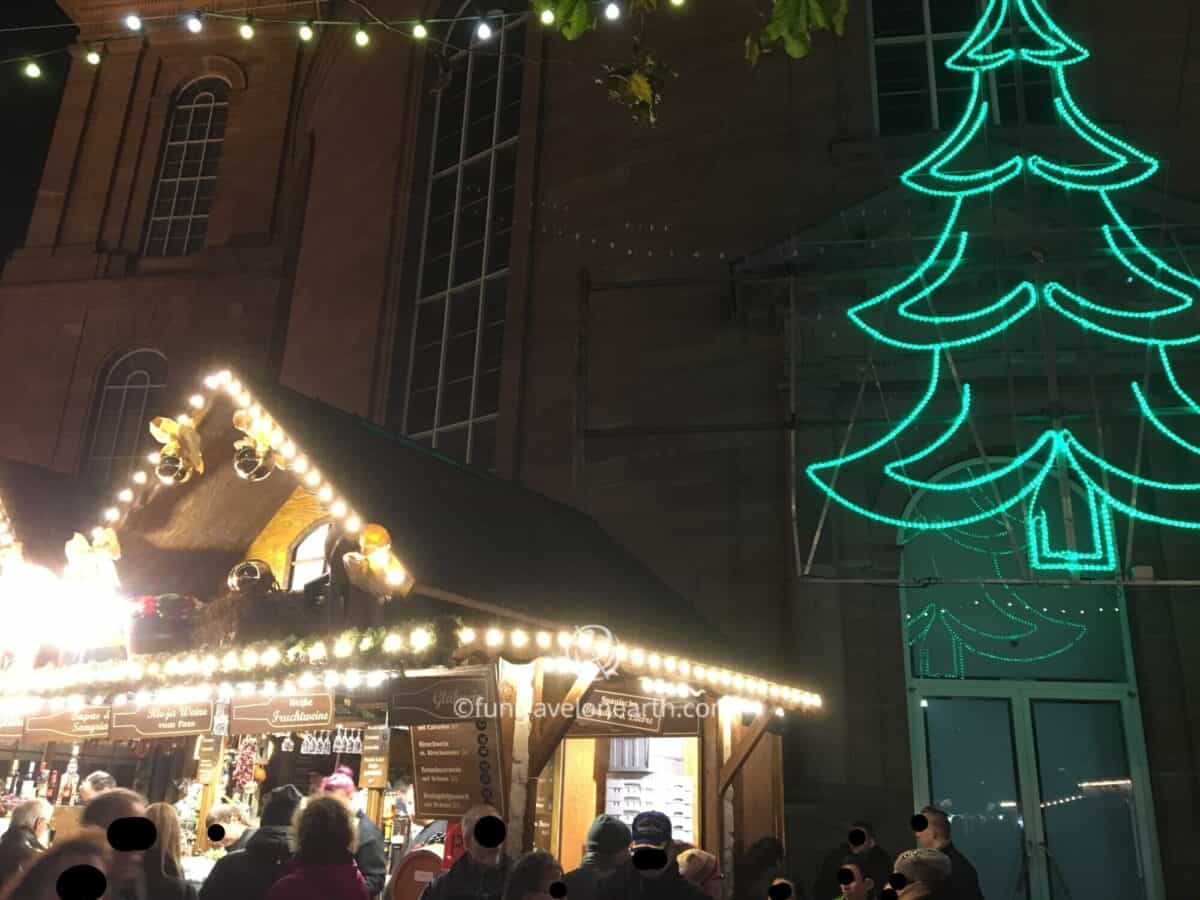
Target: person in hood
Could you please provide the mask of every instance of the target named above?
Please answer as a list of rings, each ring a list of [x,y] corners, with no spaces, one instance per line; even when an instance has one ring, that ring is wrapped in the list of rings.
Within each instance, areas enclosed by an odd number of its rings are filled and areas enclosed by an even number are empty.
[[[567,896],[573,900],[595,900],[597,883],[619,869],[630,865],[629,848],[632,838],[629,826],[614,816],[602,814],[593,821],[587,833],[584,856],[579,867],[567,873],[563,879],[568,891]]]
[[[676,859],[669,854],[672,843],[672,826],[669,818],[661,812],[647,811],[636,815],[631,829],[632,837],[630,852],[632,865],[618,870],[600,881],[597,887],[597,900],[708,900],[707,894],[682,877]]]
[[[355,858],[365,880],[369,894],[373,897],[383,890],[387,877],[387,857],[383,833],[361,810],[353,811],[356,823],[357,835]],[[333,774],[323,780],[322,790],[339,798],[350,808],[357,789],[352,772],[348,767],[339,766]]]
[[[11,883],[17,875],[26,870],[45,849],[48,845],[53,813],[53,807],[44,799],[35,799],[19,804],[13,811],[8,828],[0,839],[0,887]]]
[[[487,804],[471,808],[464,816],[462,822],[464,851],[451,868],[432,881],[422,895],[422,900],[500,900],[511,866],[503,851],[503,826],[495,809]]]
[[[354,858],[357,835],[353,816],[347,805],[339,798],[329,795],[311,798],[296,819],[294,829],[295,856],[286,866],[282,875],[267,891],[265,900],[369,900],[366,884]]]
[[[291,858],[292,821],[303,799],[299,791],[292,785],[285,785],[267,793],[262,811],[260,827],[251,835],[243,849],[232,851],[216,862],[200,892],[200,900],[264,900],[267,892],[283,872],[284,868]]]

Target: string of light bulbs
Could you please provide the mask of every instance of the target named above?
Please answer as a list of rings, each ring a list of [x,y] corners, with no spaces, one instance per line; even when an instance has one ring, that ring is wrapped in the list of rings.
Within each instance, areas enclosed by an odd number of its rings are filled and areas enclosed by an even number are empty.
[[[449,25],[450,29],[462,22],[474,21],[473,40],[485,44],[510,21],[528,16],[528,12],[481,12],[471,16],[416,18],[386,20],[376,15],[363,3],[355,2],[364,12],[365,18],[354,20],[260,16],[248,10],[230,11],[209,11],[198,9],[181,15],[143,16],[132,12],[117,20],[91,23],[42,26],[18,26],[0,30],[4,32],[32,31],[58,27],[88,29],[110,27],[114,30],[104,37],[85,39],[84,60],[95,67],[103,62],[103,47],[107,42],[147,33],[153,25],[157,31],[167,27],[181,27],[196,36],[204,32],[206,20],[237,22],[237,33],[243,40],[252,41],[262,27],[285,27],[293,29],[300,42],[310,43],[322,29],[354,29],[353,42],[361,49],[371,45],[371,30],[378,29],[404,35],[417,42],[428,42],[453,50],[479,49],[457,47],[436,37],[433,32],[434,26]],[[0,60],[0,65],[21,63],[23,74],[30,79],[41,78],[43,71],[37,60],[67,52],[68,48],[64,47]],[[624,18],[625,10],[619,0],[594,0],[591,4],[598,12],[596,19],[614,23]],[[532,7],[542,25],[549,28],[558,24],[551,0],[534,0]],[[685,6],[686,0],[669,0],[671,7]],[[512,54],[531,64],[539,61]]]

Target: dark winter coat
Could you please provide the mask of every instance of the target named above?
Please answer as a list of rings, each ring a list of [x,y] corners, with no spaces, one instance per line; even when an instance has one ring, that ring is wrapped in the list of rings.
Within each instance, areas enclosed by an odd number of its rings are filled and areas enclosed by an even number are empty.
[[[984,900],[977,872],[969,860],[950,842],[940,850],[950,859],[952,868],[949,883],[949,895],[956,900]]]
[[[657,878],[648,878],[632,866],[622,868],[600,880],[596,890],[596,900],[709,900],[708,896],[698,887],[685,880],[679,872],[677,865],[672,861],[665,872]]]
[[[387,867],[387,856],[383,832],[360,810],[357,814],[358,844],[355,858],[366,884],[369,895],[373,897],[382,891],[388,876]]]
[[[602,880],[612,875],[617,870],[612,867],[599,864],[596,860],[594,854],[586,854],[579,868],[565,874],[563,880],[568,890],[567,896],[572,900],[596,900],[597,894],[597,887]]]
[[[32,829],[25,826],[12,826],[0,838],[0,886],[7,885],[32,864],[33,859],[44,850]]]
[[[291,829],[283,826],[265,826],[256,830],[243,849],[231,852],[216,862],[200,892],[200,900],[264,900],[268,890],[281,875],[292,856],[289,839]]]
[[[147,900],[197,900],[198,893],[195,887],[184,879],[164,875],[152,880],[146,879],[146,894]]]
[[[297,859],[288,864],[283,875],[268,889],[266,900],[368,900],[367,889],[362,875],[353,857],[347,853],[344,862],[324,865],[306,864]]]
[[[422,895],[421,900],[500,900],[510,867],[508,859],[502,856],[500,866],[487,870],[473,863],[465,852],[455,862],[449,871],[442,873],[430,883]]]

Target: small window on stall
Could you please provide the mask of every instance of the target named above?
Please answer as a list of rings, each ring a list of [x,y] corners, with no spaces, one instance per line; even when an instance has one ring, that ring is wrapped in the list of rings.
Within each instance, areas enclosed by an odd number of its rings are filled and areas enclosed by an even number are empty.
[[[323,575],[326,569],[325,546],[330,527],[327,522],[314,528],[294,546],[290,563],[288,581],[288,591],[302,590],[305,585]]]

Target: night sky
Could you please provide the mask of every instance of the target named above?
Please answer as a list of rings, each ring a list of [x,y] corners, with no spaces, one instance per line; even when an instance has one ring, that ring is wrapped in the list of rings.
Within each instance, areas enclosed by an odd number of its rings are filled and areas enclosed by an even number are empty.
[[[0,265],[23,242],[68,69],[69,58],[63,51],[37,59],[43,73],[39,80],[31,80],[22,74],[26,56],[63,48],[74,42],[74,28],[51,28],[35,31],[17,32],[5,30],[20,26],[61,24],[70,22],[52,0],[0,0],[0,120],[3,139],[0,143]]]

